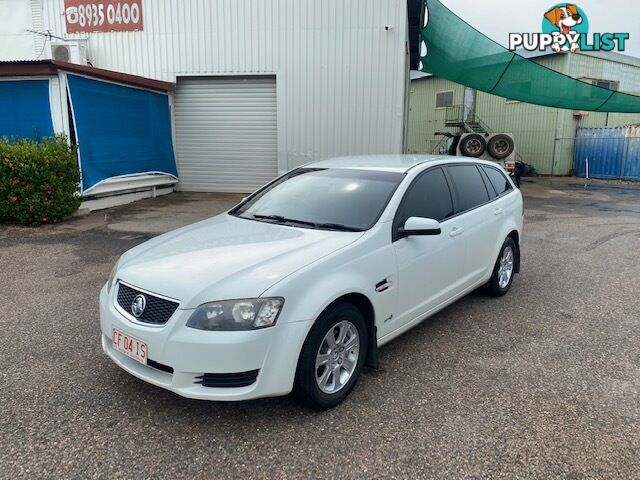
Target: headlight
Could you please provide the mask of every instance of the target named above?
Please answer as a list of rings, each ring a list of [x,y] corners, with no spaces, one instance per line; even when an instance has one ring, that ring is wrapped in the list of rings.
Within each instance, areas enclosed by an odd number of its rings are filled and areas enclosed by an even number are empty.
[[[116,273],[118,268],[119,260],[114,266],[112,269],[108,279],[107,286],[107,292],[110,292],[114,282]]]
[[[258,329],[274,326],[284,302],[283,298],[259,298],[253,299],[232,300],[213,302],[201,305],[194,311],[187,322],[187,327],[203,330],[229,331]]]

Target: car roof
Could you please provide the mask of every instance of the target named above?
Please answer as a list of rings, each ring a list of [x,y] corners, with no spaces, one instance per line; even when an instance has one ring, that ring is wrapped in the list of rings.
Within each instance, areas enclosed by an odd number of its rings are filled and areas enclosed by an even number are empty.
[[[405,173],[417,166],[421,165],[459,163],[463,162],[467,163],[471,162],[480,164],[495,165],[495,163],[467,157],[461,157],[441,155],[414,155],[392,154],[384,154],[382,155],[367,155],[338,157],[325,160],[304,165],[305,168],[335,168],[356,169]]]

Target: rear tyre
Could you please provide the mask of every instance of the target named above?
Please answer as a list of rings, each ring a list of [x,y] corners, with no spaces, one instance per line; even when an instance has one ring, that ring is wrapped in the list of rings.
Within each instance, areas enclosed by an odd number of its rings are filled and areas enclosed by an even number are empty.
[[[486,149],[486,143],[485,139],[482,135],[478,134],[472,134],[466,136],[461,140],[460,145],[460,150],[463,156],[475,158],[481,157],[485,153]]]
[[[505,241],[501,249],[491,277],[487,285],[490,294],[496,297],[504,296],[510,289],[515,273],[517,246],[512,238],[508,237]]]
[[[317,410],[329,409],[341,403],[354,387],[362,370],[367,354],[367,330],[364,318],[359,309],[348,303],[342,303],[333,306],[322,314],[315,323],[308,335],[299,357],[293,394],[297,400],[305,405]]]

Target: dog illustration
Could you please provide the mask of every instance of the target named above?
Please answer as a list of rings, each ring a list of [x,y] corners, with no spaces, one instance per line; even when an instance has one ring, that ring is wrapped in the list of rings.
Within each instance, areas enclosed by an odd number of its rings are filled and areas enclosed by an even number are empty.
[[[567,4],[563,7],[557,7],[552,9],[545,13],[545,18],[550,21],[553,25],[557,26],[561,34],[565,36],[575,33],[571,28],[583,22],[582,16],[578,12],[577,6],[573,4]],[[570,40],[570,51],[575,52],[579,47],[578,43],[571,39]],[[563,49],[558,40],[552,46],[554,51],[559,52]]]

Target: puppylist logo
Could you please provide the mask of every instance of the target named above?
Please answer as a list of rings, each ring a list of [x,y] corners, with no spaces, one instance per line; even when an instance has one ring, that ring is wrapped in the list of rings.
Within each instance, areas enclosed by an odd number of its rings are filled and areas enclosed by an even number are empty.
[[[544,51],[551,47],[555,52],[596,51],[610,52],[615,50],[623,52],[630,37],[629,33],[594,33],[589,36],[589,19],[583,10],[575,4],[565,4],[556,4],[544,13],[542,23],[542,33],[511,33],[509,37],[509,49],[513,51],[521,48],[528,51]]]

